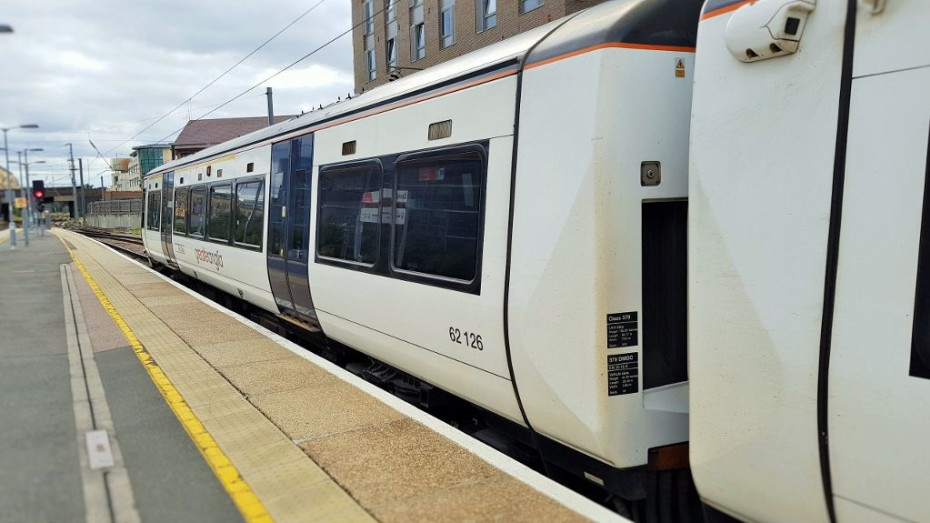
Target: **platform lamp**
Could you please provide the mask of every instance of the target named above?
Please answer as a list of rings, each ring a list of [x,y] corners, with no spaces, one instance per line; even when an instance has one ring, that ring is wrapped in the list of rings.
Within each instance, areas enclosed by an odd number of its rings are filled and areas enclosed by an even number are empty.
[[[24,124],[22,125],[5,128],[0,128],[3,132],[5,157],[5,166],[8,178],[7,185],[6,199],[8,203],[10,211],[10,249],[13,250],[16,248],[16,240],[15,227],[13,221],[13,207],[14,201],[12,189],[12,174],[9,168],[10,162],[7,136],[8,130],[19,129],[36,129],[40,126],[36,124]]]

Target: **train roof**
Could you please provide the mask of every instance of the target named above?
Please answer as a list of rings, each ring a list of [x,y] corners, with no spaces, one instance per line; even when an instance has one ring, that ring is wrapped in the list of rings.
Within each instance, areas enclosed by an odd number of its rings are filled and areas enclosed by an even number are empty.
[[[501,70],[543,62],[607,44],[623,44],[635,48],[694,51],[698,19],[703,0],[614,0],[600,4],[517,35],[508,39],[396,80],[356,96],[200,151],[194,154],[165,164],[150,172],[154,175],[196,163],[303,129],[308,129],[380,106]]]

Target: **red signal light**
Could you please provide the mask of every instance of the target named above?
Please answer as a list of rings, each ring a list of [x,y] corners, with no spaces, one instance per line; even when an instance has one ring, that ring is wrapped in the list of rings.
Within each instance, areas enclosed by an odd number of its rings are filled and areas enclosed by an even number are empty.
[[[41,199],[45,197],[44,186],[44,180],[32,180],[32,194],[34,199]]]

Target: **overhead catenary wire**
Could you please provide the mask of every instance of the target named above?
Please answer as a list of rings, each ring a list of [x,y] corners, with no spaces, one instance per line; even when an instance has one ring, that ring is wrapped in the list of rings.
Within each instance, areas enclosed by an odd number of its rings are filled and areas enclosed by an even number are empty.
[[[98,139],[97,142],[121,142],[120,146],[125,143],[130,141],[140,136],[140,134],[139,134],[127,139]],[[160,118],[160,116],[154,116],[142,119],[133,123],[133,125],[140,125],[153,120]],[[207,104],[191,108],[195,110],[199,110],[214,107],[214,104]],[[242,100],[249,100],[255,98],[263,97],[267,96],[264,93],[246,98]],[[110,153],[110,150],[106,151]]]
[[[122,139],[104,140],[98,139],[97,142],[122,142],[116,147],[120,147],[134,138]],[[99,150],[97,150],[97,156],[89,160],[89,166],[94,162],[101,159],[108,163],[108,159],[101,154]],[[264,93],[253,97],[242,98],[238,101],[243,101],[266,96]],[[166,144],[170,145],[170,143],[163,140],[160,140],[156,142],[148,142],[154,144]],[[198,108],[215,107],[211,105],[206,105],[205,106],[201,106]],[[112,151],[116,148],[112,148],[106,152],[108,153]],[[90,140],[89,133],[87,138]]]
[[[263,84],[286,71],[320,51],[324,49],[355,29],[360,26],[367,23],[369,19],[364,19],[360,22],[355,24],[345,31],[337,35],[315,49],[281,69],[250,87],[237,95],[193,120],[199,120],[211,114],[217,110],[240,98],[249,92],[259,87]],[[160,142],[164,141],[183,130],[184,126],[170,133],[160,140]],[[388,8],[384,8],[372,14],[371,19],[384,12]]]
[[[149,129],[154,126],[179,109],[190,102],[193,98],[200,94],[224,77],[241,64],[307,15],[328,0],[320,0],[304,12],[237,62],[177,106],[137,133],[133,137],[106,151],[106,155],[117,149],[126,143],[133,140]]]

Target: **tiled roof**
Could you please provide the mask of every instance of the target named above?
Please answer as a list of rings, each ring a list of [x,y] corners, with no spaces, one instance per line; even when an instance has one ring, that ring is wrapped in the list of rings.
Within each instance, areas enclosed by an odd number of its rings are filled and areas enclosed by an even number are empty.
[[[268,127],[267,117],[243,117],[239,118],[226,118],[195,120],[189,121],[173,143],[173,149],[204,148],[218,144],[263,128]],[[275,116],[275,124],[291,119],[294,115]]]

